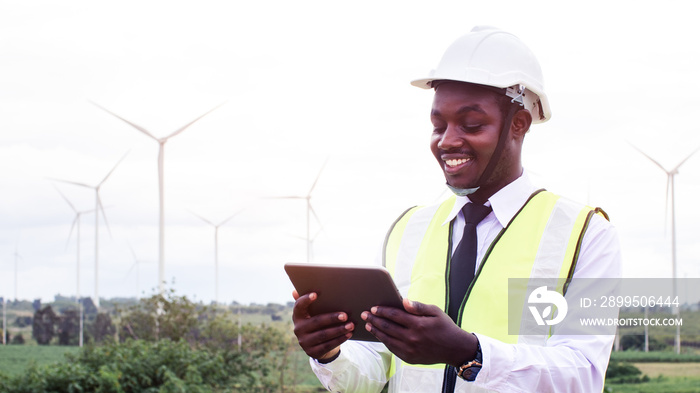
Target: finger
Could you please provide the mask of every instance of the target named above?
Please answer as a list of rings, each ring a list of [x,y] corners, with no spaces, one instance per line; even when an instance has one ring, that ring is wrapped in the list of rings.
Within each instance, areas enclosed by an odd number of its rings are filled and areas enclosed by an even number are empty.
[[[434,305],[425,304],[420,302],[414,301],[404,298],[403,300],[403,304],[405,311],[411,314],[421,316],[438,316],[442,311],[440,308]]]
[[[297,290],[293,290],[292,295],[295,301],[298,300],[298,299],[300,296]]]
[[[293,316],[294,332],[298,339],[302,340],[305,337],[309,336],[314,337],[319,331],[323,331],[329,329],[337,329],[343,326],[347,326],[348,315],[342,311],[337,313],[330,313],[300,318]],[[341,333],[321,333],[329,338],[333,338]],[[354,329],[354,325],[351,328],[345,327],[345,333]],[[318,341],[312,341],[314,346]]]
[[[317,299],[317,294],[313,292],[306,294],[297,298],[293,310],[293,318],[308,318],[309,316],[308,307]]]
[[[300,340],[300,345],[307,355],[313,358],[320,359],[324,357],[329,352],[333,350],[349,339],[352,335],[352,333],[347,333],[347,334],[339,336],[333,339],[311,346],[304,346]]]
[[[295,325],[295,331],[299,344],[310,357],[319,358],[351,337],[354,327],[354,323],[347,323],[342,325],[322,329],[314,330],[310,332],[302,333]]]
[[[416,315],[407,312],[399,308],[389,307],[375,306],[371,308],[369,313],[374,316],[384,319],[390,320],[394,323],[405,327],[412,326],[415,322]]]
[[[399,343],[400,345],[400,339],[395,338],[389,335],[383,331],[374,326],[372,323],[369,322],[365,324],[365,329],[376,337],[379,341],[383,343],[393,352],[392,348],[396,348]]]
[[[363,312],[360,317],[366,321],[369,326],[369,331],[373,333],[378,330],[383,335],[394,337],[401,337],[405,335],[406,329],[405,325],[401,325],[395,322],[394,320],[380,317],[370,312]]]

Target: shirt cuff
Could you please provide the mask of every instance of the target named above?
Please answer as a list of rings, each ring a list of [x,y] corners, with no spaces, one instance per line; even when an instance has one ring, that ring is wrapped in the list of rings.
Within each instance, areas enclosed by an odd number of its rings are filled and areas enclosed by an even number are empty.
[[[476,334],[480,344],[483,358],[482,367],[473,384],[486,389],[498,391],[507,391],[507,382],[515,362],[515,351],[514,347],[497,340],[484,335]]]

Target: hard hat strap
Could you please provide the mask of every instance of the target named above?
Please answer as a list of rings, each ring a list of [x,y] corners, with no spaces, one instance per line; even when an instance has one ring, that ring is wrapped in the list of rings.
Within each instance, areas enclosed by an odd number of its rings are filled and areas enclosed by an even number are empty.
[[[522,104],[517,105],[510,105],[507,116],[506,117],[502,129],[500,133],[498,142],[489,162],[484,170],[477,183],[478,186],[482,186],[489,178],[492,174],[501,157],[514,116]],[[518,102],[514,100],[510,102]]]

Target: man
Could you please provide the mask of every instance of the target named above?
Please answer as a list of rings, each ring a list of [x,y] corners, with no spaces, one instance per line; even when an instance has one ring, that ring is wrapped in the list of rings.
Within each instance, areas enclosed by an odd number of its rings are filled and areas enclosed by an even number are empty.
[[[431,77],[411,82],[418,87],[435,89],[431,118],[434,127],[430,146],[455,196],[436,206],[409,209],[393,225],[385,243],[383,259],[404,298],[404,310],[377,306],[361,314],[366,326],[354,326],[342,312],[309,317],[308,306],[317,299],[317,294],[295,295],[294,326],[300,345],[311,358],[311,366],[324,386],[334,392],[379,392],[388,380],[390,392],[601,392],[614,336],[564,333],[561,326],[531,334],[525,313],[513,331],[508,322],[521,317],[508,313],[508,302],[523,305],[529,300],[514,288],[509,278],[537,279],[554,279],[553,290],[569,299],[588,290],[571,279],[614,277],[620,276],[620,255],[616,233],[599,209],[588,208],[534,187],[523,173],[521,158],[523,140],[532,123],[546,122],[552,115],[543,88],[540,66],[533,54],[516,36],[490,27],[478,27],[451,44]],[[354,329],[368,329],[381,343],[348,341]]]

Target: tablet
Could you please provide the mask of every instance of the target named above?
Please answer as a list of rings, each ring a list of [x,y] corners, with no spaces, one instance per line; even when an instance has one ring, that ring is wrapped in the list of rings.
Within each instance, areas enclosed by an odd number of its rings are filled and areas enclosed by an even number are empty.
[[[376,266],[351,266],[325,265],[305,263],[286,263],[285,270],[298,293],[302,295],[315,291],[319,297],[308,307],[311,315],[343,311],[347,313],[349,318],[355,325],[351,340],[378,341],[372,334],[366,331],[364,322],[360,316],[363,311],[369,311],[371,307],[380,305],[403,308],[402,299],[387,269]]]

